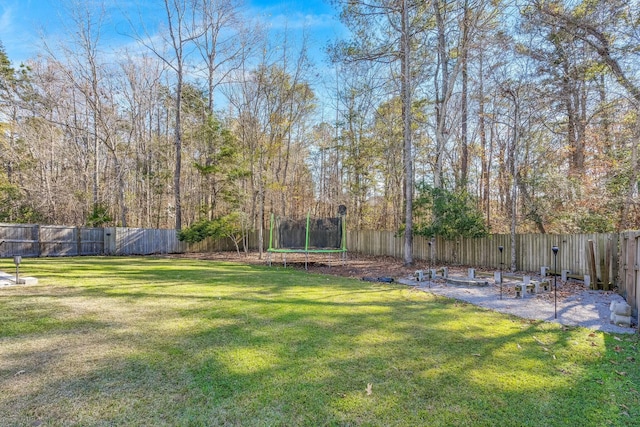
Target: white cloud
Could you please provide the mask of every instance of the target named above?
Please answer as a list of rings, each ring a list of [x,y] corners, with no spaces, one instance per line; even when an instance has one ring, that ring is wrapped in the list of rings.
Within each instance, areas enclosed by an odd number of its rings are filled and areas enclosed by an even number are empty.
[[[13,9],[9,6],[4,4],[0,4],[0,37],[10,33],[12,28],[13,20]]]
[[[34,55],[37,50],[37,45],[41,31],[39,24],[28,19],[31,5],[31,1],[12,1],[12,2],[0,0],[0,39],[11,62],[17,64],[25,61]]]

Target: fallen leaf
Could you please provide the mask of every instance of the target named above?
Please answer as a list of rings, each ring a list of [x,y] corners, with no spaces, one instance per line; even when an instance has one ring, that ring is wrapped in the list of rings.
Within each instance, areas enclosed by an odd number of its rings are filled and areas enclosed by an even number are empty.
[[[367,395],[371,395],[372,393],[372,383],[368,383],[367,385],[366,392]]]
[[[616,336],[614,336],[614,339],[618,341],[622,341],[622,339]]]
[[[624,409],[629,410],[629,407],[624,404],[619,404],[620,407]]]
[[[633,357],[627,357],[626,360],[630,362],[634,362],[637,360]]]
[[[594,342],[591,342],[591,346],[596,346],[598,345]]]
[[[17,372],[14,375],[14,376],[18,376],[26,373],[26,371],[25,370],[21,370]]]
[[[522,348],[520,344],[517,344],[517,348],[520,349]]]
[[[616,373],[617,374],[621,376],[626,376],[627,374],[626,372],[622,371],[615,371]]]
[[[538,344],[545,346],[543,345],[546,345],[546,343],[545,343],[536,337],[534,335],[533,338]]]
[[[545,347],[543,347],[543,349],[545,352],[549,352],[549,349]]]
[[[481,354],[472,354],[472,355],[477,357],[481,357]]]
[[[620,364],[618,362],[613,360],[609,360],[610,363],[616,365]]]
[[[596,335],[596,334],[592,332],[592,333],[589,334],[589,337],[595,337]]]
[[[554,360],[556,360],[556,356],[554,355],[552,356]]]
[[[616,345],[614,348],[614,351],[619,352],[623,351],[623,348],[620,346]]]

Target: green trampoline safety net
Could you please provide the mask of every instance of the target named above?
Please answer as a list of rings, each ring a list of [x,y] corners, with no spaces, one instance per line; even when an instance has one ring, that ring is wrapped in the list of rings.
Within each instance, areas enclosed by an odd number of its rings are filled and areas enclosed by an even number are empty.
[[[309,215],[303,219],[275,218],[272,214],[269,242],[269,251],[274,252],[339,252],[346,251],[346,240],[345,215],[340,215],[337,217],[312,219]]]

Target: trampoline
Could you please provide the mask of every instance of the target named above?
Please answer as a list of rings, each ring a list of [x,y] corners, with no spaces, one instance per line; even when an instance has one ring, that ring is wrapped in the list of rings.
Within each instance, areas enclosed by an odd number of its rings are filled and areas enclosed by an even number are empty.
[[[286,254],[300,253],[305,255],[305,269],[308,269],[309,254],[340,254],[341,261],[345,262],[347,250],[346,243],[346,225],[345,221],[346,207],[341,205],[337,217],[312,219],[309,212],[305,219],[276,218],[272,213],[271,218],[268,251],[269,255],[269,265],[271,265],[271,254],[278,253],[282,254],[285,267],[286,267]]]

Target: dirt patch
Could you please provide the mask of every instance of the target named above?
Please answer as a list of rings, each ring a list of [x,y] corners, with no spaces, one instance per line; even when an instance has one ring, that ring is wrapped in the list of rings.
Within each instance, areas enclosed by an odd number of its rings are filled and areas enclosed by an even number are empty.
[[[310,254],[307,263],[308,272],[361,279],[363,277],[390,277],[397,279],[404,277],[411,277],[417,269],[427,269],[427,265],[423,261],[413,266],[409,267],[404,266],[402,261],[392,257],[382,256],[370,256],[348,253],[346,263],[341,260],[340,254]],[[231,261],[252,264],[269,265],[269,255],[265,253],[262,259],[258,258],[258,253],[240,254],[233,252],[225,252],[221,253],[204,253],[171,255],[177,257],[184,258]],[[271,254],[271,265],[284,265],[288,267],[305,270],[305,254],[291,253],[284,256],[280,254]]]

